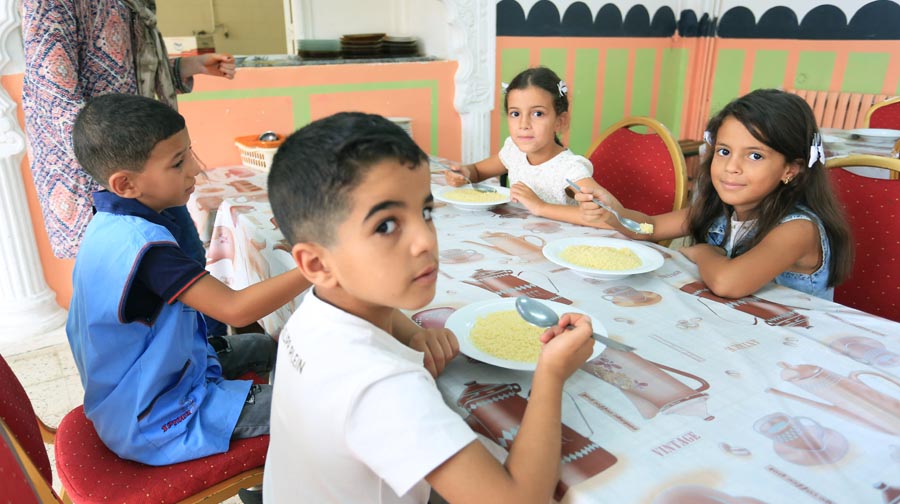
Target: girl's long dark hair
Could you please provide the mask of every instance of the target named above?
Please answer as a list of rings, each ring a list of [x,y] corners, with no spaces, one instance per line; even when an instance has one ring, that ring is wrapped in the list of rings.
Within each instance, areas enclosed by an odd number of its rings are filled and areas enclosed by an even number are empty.
[[[799,204],[805,205],[822,221],[831,250],[828,287],[839,284],[849,276],[853,261],[853,247],[849,228],[843,212],[832,189],[823,160],[819,159],[809,169],[810,149],[814,135],[818,133],[816,120],[808,104],[797,95],[774,89],[758,89],[731,102],[709,121],[707,129],[714,143],[721,124],[728,117],[734,117],[758,140],[783,155],[788,162],[796,161],[802,168],[789,183],[779,185],[761,201],[755,210],[755,233],[735,245],[735,256],[743,253],[755,246]],[[715,219],[724,214],[729,220],[734,208],[723,203],[713,185],[710,170],[715,153],[711,152],[701,163],[696,188],[696,197],[689,211],[689,232],[695,243],[706,243],[707,233]],[[726,241],[730,228],[726,226]]]
[[[542,89],[550,94],[553,98],[553,107],[556,114],[560,115],[568,111],[569,108],[568,93],[561,93],[560,88],[561,80],[557,74],[549,68],[543,67],[533,67],[525,70],[516,75],[507,87],[504,96],[504,111],[508,111],[508,93],[513,90],[525,89],[533,86]],[[554,139],[558,145],[564,147],[558,135]]]

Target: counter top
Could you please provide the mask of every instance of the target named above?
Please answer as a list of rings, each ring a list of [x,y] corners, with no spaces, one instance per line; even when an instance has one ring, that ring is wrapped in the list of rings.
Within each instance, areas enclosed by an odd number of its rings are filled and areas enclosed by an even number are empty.
[[[324,65],[351,64],[394,63],[421,62],[440,61],[440,59],[432,56],[398,57],[363,58],[346,58],[318,59],[302,58],[296,55],[280,54],[282,55],[256,55],[234,56],[237,68],[272,67],[295,66]]]

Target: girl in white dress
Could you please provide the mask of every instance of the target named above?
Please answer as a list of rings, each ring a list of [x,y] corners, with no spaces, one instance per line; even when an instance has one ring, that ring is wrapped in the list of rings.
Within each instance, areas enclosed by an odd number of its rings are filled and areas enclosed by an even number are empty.
[[[500,152],[487,159],[468,165],[453,165],[445,174],[447,182],[454,187],[467,183],[465,177],[475,182],[508,173],[512,201],[522,203],[533,215],[566,222],[608,228],[604,222],[584,221],[565,179],[574,180],[579,186],[587,188],[600,188],[593,178],[593,166],[589,160],[573,153],[560,142],[559,135],[569,126],[568,91],[566,84],[550,69],[542,67],[528,69],[518,74],[505,89],[504,102],[510,134]]]

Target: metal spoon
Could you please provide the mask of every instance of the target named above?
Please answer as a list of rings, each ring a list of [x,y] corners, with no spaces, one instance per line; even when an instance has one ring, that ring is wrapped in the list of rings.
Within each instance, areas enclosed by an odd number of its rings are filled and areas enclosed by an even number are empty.
[[[464,173],[449,166],[441,162],[437,162],[437,164],[454,173],[461,175],[471,187],[477,191],[484,193],[496,193],[497,191],[495,188],[488,186],[483,185],[479,183],[473,183]]]
[[[596,198],[592,198],[593,202],[611,213],[617,218],[622,225],[630,231],[639,234],[652,234],[652,232],[642,231],[639,223],[631,219],[620,216],[618,212],[603,202]],[[568,185],[578,192],[582,192],[580,188],[577,184],[566,178]]]
[[[515,306],[520,316],[526,321],[533,325],[546,328],[557,324],[559,320],[558,316],[551,308],[537,300],[524,296],[516,297]],[[635,348],[595,333],[591,334],[595,340],[602,343],[608,347],[625,352],[633,352]]]

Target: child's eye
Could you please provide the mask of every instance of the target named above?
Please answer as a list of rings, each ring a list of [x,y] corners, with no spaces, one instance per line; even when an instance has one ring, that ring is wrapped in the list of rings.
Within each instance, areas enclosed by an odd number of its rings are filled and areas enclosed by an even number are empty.
[[[184,161],[184,158],[181,158],[173,165],[174,167],[179,168],[183,165]]]
[[[393,219],[388,219],[379,224],[379,226],[375,229],[376,233],[383,234],[390,234],[394,232],[397,227],[397,222]]]
[[[517,111],[511,111],[510,113],[509,111],[509,116],[515,118],[519,117],[519,112]]]
[[[731,153],[730,152],[727,148],[720,148],[716,150],[716,154],[720,156],[727,156]]]
[[[749,155],[750,158],[754,160],[761,160],[763,159],[763,155],[759,153],[755,152]]]
[[[534,113],[533,111],[533,116],[536,117],[540,117],[544,116],[544,113],[541,111],[535,111]]]
[[[432,215],[433,211],[433,208],[429,207],[427,207],[423,209],[423,218],[427,221],[431,221],[433,217]]]

